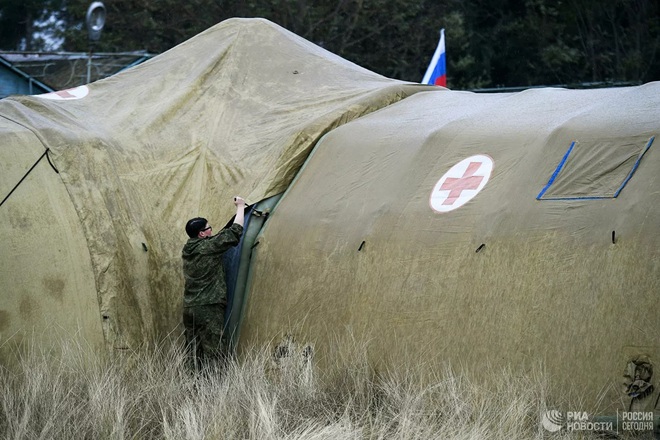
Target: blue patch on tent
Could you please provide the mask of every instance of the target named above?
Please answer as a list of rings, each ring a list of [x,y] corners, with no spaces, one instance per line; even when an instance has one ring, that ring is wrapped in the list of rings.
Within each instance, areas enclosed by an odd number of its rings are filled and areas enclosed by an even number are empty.
[[[654,137],[648,138],[638,137],[627,142],[619,140],[603,140],[584,142],[572,142],[546,184],[537,196],[536,200],[582,200],[616,198],[630,180],[637,169],[643,157],[654,141]]]

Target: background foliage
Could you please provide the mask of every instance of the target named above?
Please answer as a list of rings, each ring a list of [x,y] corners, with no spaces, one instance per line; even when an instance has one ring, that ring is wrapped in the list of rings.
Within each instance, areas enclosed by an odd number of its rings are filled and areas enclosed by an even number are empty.
[[[446,28],[448,86],[453,89],[611,82],[642,83],[660,79],[660,2],[653,0],[317,0],[186,0],[105,0],[108,16],[101,40],[94,49],[100,52],[146,50],[153,53],[163,52],[215,24],[230,17],[264,17],[329,50],[368,69],[389,77],[416,82],[420,81],[437,44],[440,28]],[[48,48],[48,36],[63,38],[61,50],[84,51],[89,49],[83,19],[91,0],[0,0],[0,48],[4,50],[37,50]]]

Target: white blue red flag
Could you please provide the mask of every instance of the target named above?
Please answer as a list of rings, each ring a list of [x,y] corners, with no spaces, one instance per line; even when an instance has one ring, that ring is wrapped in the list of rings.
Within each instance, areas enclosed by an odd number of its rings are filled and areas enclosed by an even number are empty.
[[[444,29],[441,29],[440,34],[440,40],[432,59],[422,80],[422,84],[436,85],[446,87],[446,67],[445,44],[445,40]]]

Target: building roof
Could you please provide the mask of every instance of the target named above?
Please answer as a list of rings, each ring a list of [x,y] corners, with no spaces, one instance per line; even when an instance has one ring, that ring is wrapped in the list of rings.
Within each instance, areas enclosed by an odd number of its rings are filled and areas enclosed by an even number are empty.
[[[60,90],[75,87],[108,77],[128,68],[141,63],[155,55],[142,51],[115,53],[93,53],[90,58],[90,53],[70,52],[18,52],[0,51],[0,58],[22,73],[54,90]]]
[[[54,91],[52,88],[29,76],[29,75],[13,66],[10,62],[0,57],[0,99],[15,94],[37,94],[46,93]]]

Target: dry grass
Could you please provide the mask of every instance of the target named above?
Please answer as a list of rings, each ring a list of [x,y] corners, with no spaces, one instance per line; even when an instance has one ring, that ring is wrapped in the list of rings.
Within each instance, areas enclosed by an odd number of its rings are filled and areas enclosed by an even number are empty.
[[[305,357],[298,356],[294,349],[276,360],[270,347],[252,350],[239,361],[231,361],[222,371],[215,369],[193,372],[187,368],[184,353],[176,346],[148,350],[111,359],[102,359],[82,345],[64,343],[55,354],[33,349],[23,351],[16,368],[0,368],[2,403],[0,410],[0,438],[17,440],[28,439],[280,439],[284,440],[359,439],[467,439],[602,438],[593,433],[551,434],[539,427],[539,415],[548,405],[548,385],[542,376],[522,377],[500,371],[489,386],[478,385],[447,368],[436,371],[412,367],[393,371],[379,372],[370,367],[362,346],[356,343],[329,367],[320,371]]]

